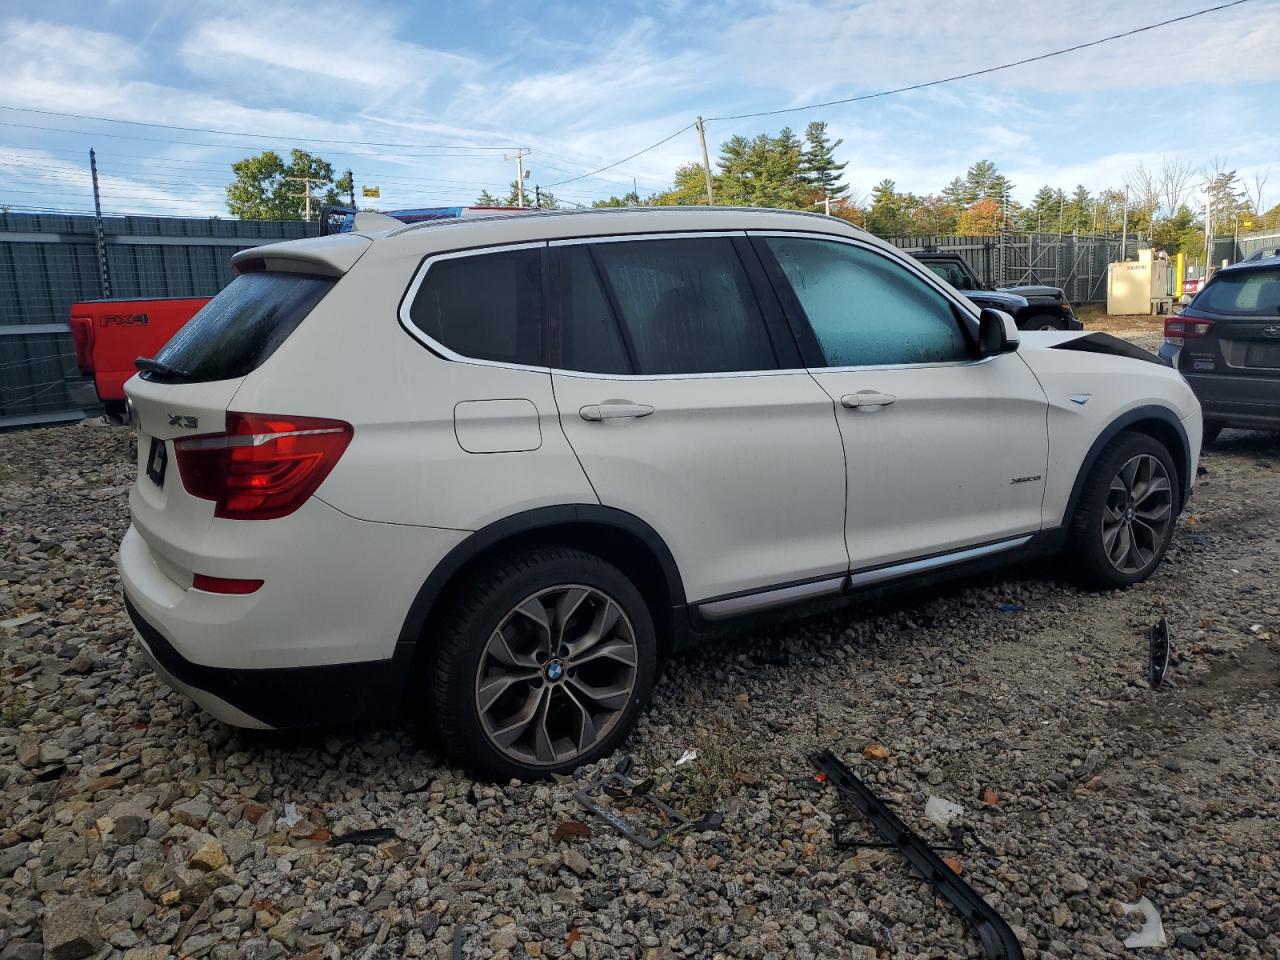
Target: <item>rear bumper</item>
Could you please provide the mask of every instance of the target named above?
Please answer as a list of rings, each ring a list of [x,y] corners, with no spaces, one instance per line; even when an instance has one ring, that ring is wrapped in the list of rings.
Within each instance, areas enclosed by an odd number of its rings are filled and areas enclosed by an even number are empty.
[[[1200,402],[1204,418],[1233,427],[1272,430],[1280,429],[1280,377],[1256,377],[1244,375],[1209,375],[1183,374]]]
[[[337,725],[353,721],[368,722],[394,717],[400,703],[415,644],[400,643],[391,659],[364,663],[292,668],[240,669],[207,666],[185,659],[154,625],[144,618],[126,592],[123,600],[144,654],[159,677],[172,688],[193,699],[204,711],[233,726],[261,729]]]

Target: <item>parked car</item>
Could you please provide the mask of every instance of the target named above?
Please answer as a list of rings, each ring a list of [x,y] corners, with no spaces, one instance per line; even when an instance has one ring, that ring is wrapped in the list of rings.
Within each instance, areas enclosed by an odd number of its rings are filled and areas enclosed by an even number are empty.
[[[979,306],[989,306],[1011,312],[1020,330],[1081,330],[1084,326],[1075,316],[1063,290],[1055,287],[1036,285],[995,288],[979,280],[972,268],[960,254],[940,252],[921,252],[911,254],[937,275]]]
[[[1159,563],[1195,479],[1201,428],[1199,408],[1184,380],[1149,354],[1104,334],[1020,333],[1009,315],[976,308],[912,258],[850,224],[798,212],[642,208],[500,215],[407,226],[362,215],[356,232],[269,245],[234,255],[238,276],[127,383],[138,425],[139,465],[119,557],[126,606],[147,657],[169,683],[233,725],[278,727],[374,716],[402,706],[425,719],[460,762],[487,776],[532,778],[570,769],[610,752],[631,729],[664,659],[725,628],[833,606],[967,570],[1067,550],[1082,578],[1112,588],[1144,580]]]
[[[1204,442],[1211,443],[1225,426],[1280,431],[1280,255],[1250,260],[1218,270],[1181,314],[1166,319],[1160,357],[1185,377],[1202,405],[1204,420]]]
[[[124,384],[136,371],[133,363],[137,357],[153,355],[210,299],[204,298],[123,298],[82,301],[71,305],[70,327],[78,366],[82,374],[92,379],[83,393],[72,397],[74,401],[86,406],[102,405],[110,418],[123,422],[126,402]]]

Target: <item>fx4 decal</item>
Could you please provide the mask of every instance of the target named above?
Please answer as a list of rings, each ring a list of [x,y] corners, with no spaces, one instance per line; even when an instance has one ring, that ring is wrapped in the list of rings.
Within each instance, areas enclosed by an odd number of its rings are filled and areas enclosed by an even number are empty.
[[[117,326],[140,326],[149,324],[149,316],[145,313],[138,313],[136,314],[102,315],[101,321],[104,327]]]

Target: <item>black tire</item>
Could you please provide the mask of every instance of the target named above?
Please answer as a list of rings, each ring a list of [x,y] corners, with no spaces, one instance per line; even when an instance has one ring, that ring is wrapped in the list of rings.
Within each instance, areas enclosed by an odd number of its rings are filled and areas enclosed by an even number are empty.
[[[1171,454],[1163,444],[1147,435],[1127,432],[1121,434],[1102,452],[1086,480],[1069,529],[1068,555],[1072,562],[1072,573],[1087,586],[1106,589],[1125,587],[1146,579],[1160,563],[1171,541],[1179,506],[1178,474]],[[1124,466],[1135,458],[1145,456],[1153,457],[1159,462],[1169,483],[1167,524],[1163,528],[1149,559],[1135,570],[1120,569],[1111,559],[1104,544],[1103,518],[1112,484]]]
[[[1050,314],[1039,314],[1031,317],[1027,320],[1023,329],[1038,331],[1049,331],[1047,330],[1060,331],[1066,329],[1065,324],[1061,319]]]
[[[625,738],[650,698],[658,659],[658,650],[651,612],[639,591],[621,571],[599,557],[575,549],[551,547],[509,555],[464,590],[448,612],[438,636],[423,639],[435,647],[424,669],[426,717],[439,743],[459,764],[478,775],[497,781],[512,779],[534,780],[569,771],[607,755]],[[498,747],[486,730],[479,702],[482,664],[493,662],[486,648],[499,627],[536,596],[569,585],[589,588],[619,607],[636,651],[629,701],[609,718],[598,739],[586,749],[564,757],[551,762],[527,762]],[[527,680],[528,689],[511,682],[511,695],[533,697],[533,690],[561,683],[559,701],[548,691],[547,712],[555,701],[565,708],[565,694],[575,680],[568,658],[559,676]],[[555,644],[554,629],[547,631],[550,642]]]
[[[1208,420],[1203,423],[1202,442],[1202,449],[1215,442],[1224,428],[1224,424],[1217,421]]]

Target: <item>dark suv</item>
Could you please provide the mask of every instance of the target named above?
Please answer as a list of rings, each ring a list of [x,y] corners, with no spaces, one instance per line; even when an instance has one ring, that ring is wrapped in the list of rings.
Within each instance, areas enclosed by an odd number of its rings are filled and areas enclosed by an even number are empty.
[[[1211,442],[1224,426],[1280,431],[1280,255],[1273,255],[1229,266],[1217,272],[1180,315],[1169,317],[1165,323],[1165,339],[1159,357],[1183,374],[1201,402],[1204,419],[1204,442]]]
[[[910,254],[966,297],[981,306],[990,306],[1010,313],[1021,330],[1082,330],[1084,325],[1074,316],[1071,306],[1060,288],[1036,285],[995,288],[980,281],[969,264],[958,253],[923,252]],[[1012,296],[1024,302],[992,302],[994,298],[1006,298]]]

